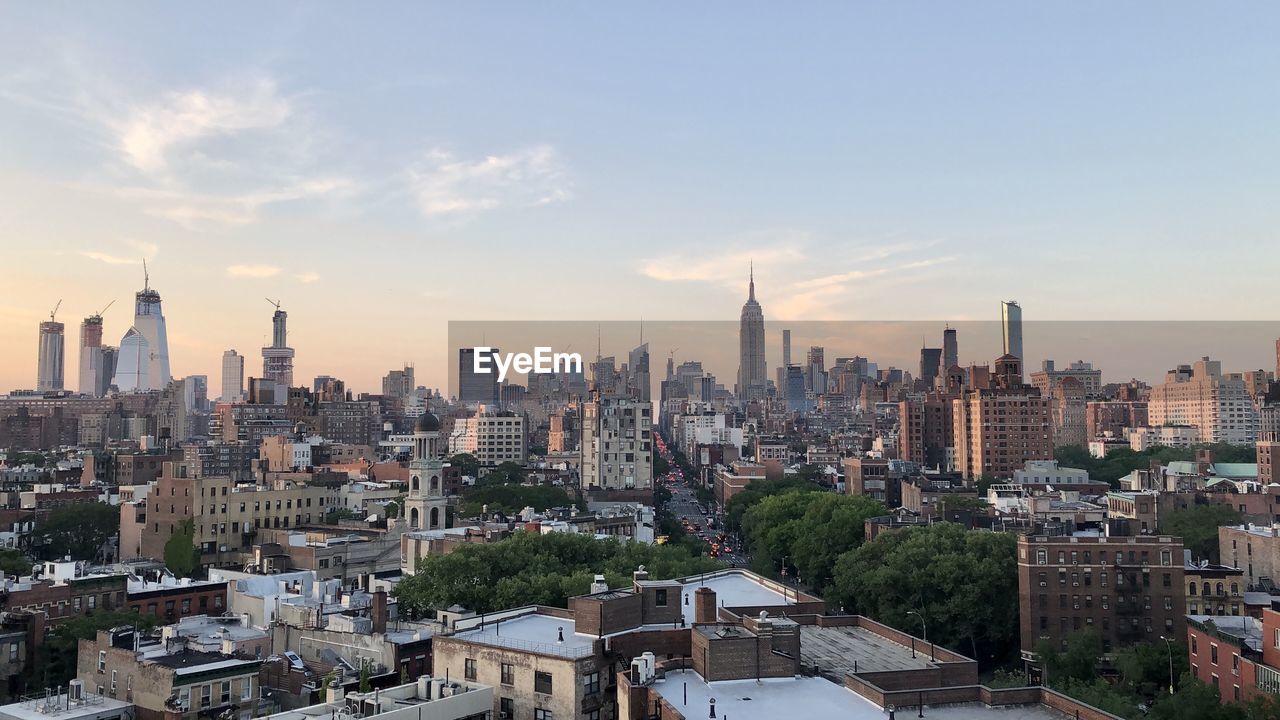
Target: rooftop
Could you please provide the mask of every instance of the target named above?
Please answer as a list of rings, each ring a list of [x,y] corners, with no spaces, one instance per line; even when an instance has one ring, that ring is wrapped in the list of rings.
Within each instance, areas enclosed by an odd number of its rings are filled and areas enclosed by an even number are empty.
[[[814,625],[801,625],[801,665],[807,667],[816,665],[841,675],[856,672],[874,672],[894,670],[923,669],[936,665],[930,659],[930,645],[921,642],[917,645],[914,658],[911,646],[902,645],[861,627],[852,626],[838,627],[822,627]]]
[[[67,720],[79,717],[89,717],[115,714],[124,715],[133,708],[133,703],[123,701],[89,692],[86,687],[82,700],[69,703],[66,691],[49,697],[39,697],[7,705],[0,706],[0,718],[19,720],[47,720],[52,717]]]
[[[717,606],[730,608],[741,607],[781,606],[796,605],[798,592],[781,584],[766,580],[746,571],[733,569],[705,575],[683,578],[683,594],[687,596],[688,602],[682,605],[686,624],[692,624],[694,620],[693,594],[700,587],[707,587],[716,592]]]
[[[707,683],[694,671],[673,671],[654,683],[654,687],[678,710],[690,718],[708,717],[711,698],[715,698],[716,716],[734,718],[823,718],[833,720],[884,720],[888,713],[875,704],[840,685],[821,678],[807,677],[755,680],[742,680]],[[1005,720],[1066,720],[1066,715],[1040,705],[993,708],[978,704],[927,707],[924,716],[938,720],[982,720],[990,718]],[[687,702],[683,693],[687,683]],[[908,713],[900,712],[899,717],[907,717]]]
[[[573,658],[587,657],[594,653],[595,636],[577,634],[574,619],[549,614],[530,607],[524,614],[495,618],[473,628],[455,633],[455,638],[481,644]]]

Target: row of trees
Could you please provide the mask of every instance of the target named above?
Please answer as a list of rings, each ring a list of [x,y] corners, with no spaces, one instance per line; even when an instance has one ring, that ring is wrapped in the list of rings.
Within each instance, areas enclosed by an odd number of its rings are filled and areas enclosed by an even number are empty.
[[[1098,669],[1104,648],[1100,635],[1095,630],[1082,630],[1067,637],[1065,649],[1050,641],[1042,641],[1036,649],[1045,669],[1044,683],[1058,691],[1118,716],[1134,720],[1141,718],[1156,720],[1273,720],[1280,716],[1280,702],[1273,697],[1261,697],[1249,703],[1222,703],[1217,690],[1197,680],[1190,674],[1186,646],[1180,642],[1142,642],[1115,650],[1110,661],[1116,676],[1110,681],[1099,678]],[[1025,684],[1025,678],[1016,674],[1002,678],[1012,681],[998,684]]]
[[[508,515],[516,514],[528,506],[540,511],[556,507],[584,506],[561,487],[525,484],[525,473],[521,464],[505,461],[477,480],[474,485],[463,489],[458,511],[461,517],[474,517],[480,515],[487,506],[488,512],[501,512]],[[465,475],[476,476],[479,471],[479,461],[469,453],[451,456],[449,462],[461,466]]]
[[[1064,446],[1056,448],[1055,457],[1062,466],[1086,469],[1091,480],[1108,482],[1114,488],[1118,488],[1120,479],[1135,470],[1148,468],[1153,460],[1163,464],[1176,461],[1190,461],[1195,459],[1197,449],[1210,449],[1216,462],[1228,462],[1249,463],[1256,462],[1256,452],[1254,448],[1220,443],[1214,443],[1191,448],[1175,448],[1158,446],[1142,451],[1134,451],[1128,448],[1113,449],[1102,459],[1093,457],[1086,448],[1078,446]]]
[[[569,597],[588,593],[595,573],[603,573],[612,588],[630,584],[632,572],[643,564],[652,579],[668,579],[721,569],[724,565],[680,545],[652,545],[614,540],[597,540],[591,536],[563,533],[537,534],[520,532],[511,538],[494,544],[463,545],[450,554],[422,558],[415,575],[404,579],[395,590],[403,611],[416,617],[429,616],[434,610],[457,604],[480,613],[532,604],[566,607]]]
[[[764,497],[745,511],[741,520],[741,534],[751,549],[753,568],[770,574],[780,568],[786,575],[794,575],[823,594],[829,591],[833,567],[841,555],[861,545],[864,538],[864,524],[867,519],[885,513],[884,506],[870,498],[811,491],[807,489],[794,489],[788,492]]]

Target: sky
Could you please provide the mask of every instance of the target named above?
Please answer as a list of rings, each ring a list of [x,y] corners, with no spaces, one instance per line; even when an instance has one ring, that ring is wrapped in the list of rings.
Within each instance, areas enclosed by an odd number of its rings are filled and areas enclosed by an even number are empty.
[[[1020,300],[1027,320],[1274,320],[1280,104],[1273,82],[1280,74],[1280,5],[1233,3],[1230,13],[1203,3],[604,3],[28,3],[3,1],[0,10],[0,247],[6,270],[0,308],[0,389],[34,386],[38,325],[61,299],[58,318],[68,324],[68,379],[74,383],[79,320],[108,304],[105,335],[114,343],[128,328],[132,294],[141,287],[143,257],[164,300],[174,375],[208,374],[215,393],[221,353],[235,347],[255,375],[276,298],[289,313],[297,376],[338,375],[356,390],[378,391],[385,371],[410,361],[427,384],[445,386],[448,322],[470,320],[734,320],[742,304],[750,261],[767,320],[994,320],[1002,298]]]

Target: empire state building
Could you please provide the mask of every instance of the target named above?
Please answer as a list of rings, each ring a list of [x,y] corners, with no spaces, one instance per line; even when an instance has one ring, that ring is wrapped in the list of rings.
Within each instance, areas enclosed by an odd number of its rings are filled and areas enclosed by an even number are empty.
[[[767,394],[767,374],[765,356],[765,335],[763,311],[755,296],[753,266],[749,278],[749,297],[742,309],[740,325],[740,364],[738,372],[736,393],[742,403],[765,398]]]

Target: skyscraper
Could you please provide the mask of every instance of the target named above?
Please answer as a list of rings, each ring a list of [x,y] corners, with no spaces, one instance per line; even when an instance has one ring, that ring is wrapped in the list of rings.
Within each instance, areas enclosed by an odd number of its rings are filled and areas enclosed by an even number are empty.
[[[144,289],[135,294],[135,321],[120,343],[114,382],[120,392],[138,392],[163,389],[171,382],[166,325],[162,312],[161,299],[159,293],[149,287],[149,276],[146,272],[144,263]]]
[[[102,345],[103,329],[103,320],[101,312],[84,318],[80,327],[79,382],[79,392],[97,397],[105,396],[115,374],[116,348]]]
[[[944,330],[943,341],[943,364],[942,369],[943,373],[947,372],[950,368],[959,366],[958,357],[958,342],[956,329],[947,326]]]
[[[53,320],[51,315],[51,320],[39,323],[39,332],[37,391],[61,391],[64,387],[64,324]]]
[[[782,361],[783,367],[787,367],[791,365],[791,333],[790,329],[784,329],[782,332]]]
[[[648,348],[648,343],[643,343],[630,352],[628,358],[628,390],[638,399],[644,401],[651,401],[650,358]]]
[[[741,403],[764,398],[767,391],[767,375],[765,355],[765,341],[764,320],[762,308],[755,298],[753,265],[749,277],[749,297],[742,309],[740,324],[740,365],[738,373],[737,394]]]
[[[230,349],[224,352],[222,360],[222,380],[220,400],[226,403],[241,402],[244,398],[244,358],[235,349]]]
[[[499,402],[499,391],[496,370],[486,373],[476,373],[475,368],[476,349],[472,347],[463,347],[459,349],[458,384],[458,402],[470,404],[483,404],[497,406]],[[499,351],[499,348],[489,348],[487,363],[489,368],[495,368],[495,359]]]
[[[270,346],[262,348],[263,366],[263,377],[285,387],[292,387],[293,381],[293,369],[294,349],[287,345],[287,313],[280,309],[279,303],[274,303],[276,307],[273,317],[273,325],[272,342]]]
[[[1017,358],[1021,360],[1025,360],[1023,353],[1022,312],[1019,304],[1015,301],[1002,301],[1002,327],[1003,353]]]

